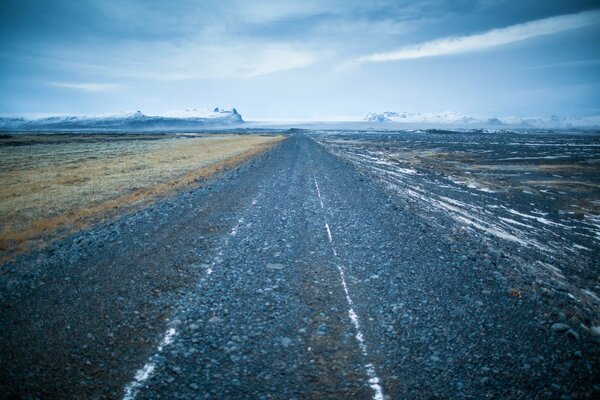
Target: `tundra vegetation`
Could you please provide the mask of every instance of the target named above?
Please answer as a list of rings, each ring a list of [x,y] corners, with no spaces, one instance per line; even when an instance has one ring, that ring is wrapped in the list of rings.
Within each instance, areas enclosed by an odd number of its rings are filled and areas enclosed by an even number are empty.
[[[193,185],[219,171],[233,166],[271,147],[284,137],[275,135],[203,134],[199,135],[14,135],[2,135],[0,142],[0,248],[0,261],[29,247],[42,244],[50,238],[57,237],[86,226],[95,221],[148,204],[157,199]]]

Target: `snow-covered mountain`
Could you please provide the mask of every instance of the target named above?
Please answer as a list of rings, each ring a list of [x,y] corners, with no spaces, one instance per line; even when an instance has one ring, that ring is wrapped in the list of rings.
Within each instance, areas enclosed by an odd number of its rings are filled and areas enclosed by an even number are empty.
[[[539,128],[596,128],[600,127],[600,116],[588,117],[564,117],[552,116],[547,118],[543,117],[537,117],[523,118],[511,116],[503,117],[480,115],[482,114],[465,114],[453,112],[435,113],[429,113],[389,112],[379,113],[368,113],[363,119],[368,122],[389,123],[401,123],[417,125],[446,125],[472,127]]]
[[[235,108],[231,110],[223,110],[216,107],[213,111],[194,109],[167,113],[163,115],[153,116],[146,115],[139,111],[132,113],[119,113],[111,115],[87,116],[57,116],[35,119],[17,118],[13,117],[5,118],[0,118],[0,130],[9,130],[29,131],[38,130],[46,131],[55,130],[67,131],[76,130],[92,131],[127,130],[158,130],[191,129],[242,124],[244,120]]]

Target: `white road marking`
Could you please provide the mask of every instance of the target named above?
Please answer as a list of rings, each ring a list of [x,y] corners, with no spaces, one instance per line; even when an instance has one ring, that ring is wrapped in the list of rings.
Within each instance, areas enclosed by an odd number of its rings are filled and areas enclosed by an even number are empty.
[[[156,366],[156,362],[151,358],[141,369],[137,370],[134,376],[134,380],[125,386],[123,400],[133,400],[143,385],[154,373]],[[177,332],[176,332],[175,328],[169,328],[160,343],[157,349],[159,353],[163,351],[164,347],[172,343],[173,339]]]
[[[240,227],[244,221],[243,217],[238,220],[238,221],[234,227],[230,231],[229,235],[225,238],[217,255],[213,261],[212,261],[210,266],[206,270],[207,275],[211,275],[214,270],[215,265],[222,262],[222,257],[224,253],[222,249],[228,246],[230,238],[236,236]],[[255,205],[257,201],[256,197],[252,202],[253,205]]]
[[[143,385],[153,374],[156,368],[156,362],[151,360],[155,357],[151,357],[147,363],[140,369],[136,371],[133,381],[125,386],[123,400],[134,400],[139,391]],[[244,221],[244,218],[240,218],[234,227],[230,230],[229,234],[225,239],[217,255],[211,264],[206,270],[206,274],[208,275],[212,274],[214,265],[222,261],[222,257],[224,253],[222,249],[228,245],[230,238],[236,236],[241,225]],[[164,347],[172,343],[176,332],[175,328],[169,328],[164,335],[157,348],[157,352],[155,355],[162,352]],[[258,203],[258,197],[253,199],[251,204],[254,206]]]
[[[332,236],[328,223],[325,223],[325,227],[327,232],[330,243],[334,242],[333,241]]]
[[[237,221],[239,222],[232,228],[230,232],[230,236],[236,236],[239,228],[242,223],[243,223],[244,219],[245,218],[241,218]]]
[[[316,180],[316,178],[314,178],[315,185],[316,187],[317,193],[320,203],[321,209],[324,209],[324,205],[322,199],[320,191],[320,189]]]
[[[350,296],[345,277],[344,268],[337,262],[336,264],[349,308],[349,317],[356,333],[355,336],[362,354],[367,360],[369,357],[367,346],[362,332],[360,328],[360,322],[358,316],[353,308],[353,301]],[[383,400],[384,397],[380,379],[377,375],[373,364],[370,362],[364,365],[368,378],[369,385],[374,392],[373,397],[374,400]],[[325,215],[323,212],[323,217],[325,220],[325,227],[330,245],[334,256],[337,257],[337,252],[333,243],[333,237]],[[323,203],[319,186],[315,175],[313,176],[316,189],[322,211],[326,211]]]

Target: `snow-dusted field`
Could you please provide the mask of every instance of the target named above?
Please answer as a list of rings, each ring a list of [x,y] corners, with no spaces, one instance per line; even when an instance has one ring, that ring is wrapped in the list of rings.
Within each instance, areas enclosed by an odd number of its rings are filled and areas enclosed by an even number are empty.
[[[514,258],[516,266],[545,291],[558,292],[581,305],[597,310],[600,305],[600,285],[598,281],[600,246],[600,136],[596,134],[572,133],[567,134],[543,133],[410,131],[369,133],[349,132],[321,133],[318,139],[326,148],[375,178],[432,221],[439,224],[448,216],[455,222],[451,225],[471,232],[489,243],[491,248],[498,248],[499,244],[513,250],[507,256]]]

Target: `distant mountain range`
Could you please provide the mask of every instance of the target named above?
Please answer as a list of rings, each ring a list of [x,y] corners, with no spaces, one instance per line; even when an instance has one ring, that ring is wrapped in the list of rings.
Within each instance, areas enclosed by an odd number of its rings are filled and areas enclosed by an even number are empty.
[[[86,116],[56,116],[33,119],[21,117],[0,117],[0,131],[81,131],[85,132],[136,131],[164,131],[183,130],[192,131],[198,129],[228,127],[244,124],[244,120],[235,108],[228,110],[215,108],[211,110],[190,109],[164,113],[160,115],[147,115],[139,111],[131,113],[120,113],[108,115]],[[435,113],[387,112],[369,113],[363,118],[363,122],[394,125],[395,124],[421,128],[432,127],[510,129],[516,128],[531,129],[567,129],[574,128],[600,129],[600,116],[588,117],[560,117],[556,116],[523,118],[511,116],[505,117],[489,116],[478,114],[465,114],[453,112]],[[357,129],[354,124],[350,129]],[[291,122],[287,125],[297,125]],[[344,122],[338,121],[338,125]]]
[[[243,119],[236,109],[226,110],[216,108],[212,110],[198,110],[194,109],[168,113],[158,116],[152,116],[146,115],[139,111],[131,113],[121,113],[110,115],[88,116],[57,116],[35,119],[29,119],[17,117],[0,117],[0,130],[33,131],[75,131],[79,130],[87,131],[158,130],[190,129],[236,125],[244,123]]]
[[[363,119],[368,122],[389,123],[401,123],[415,125],[438,125],[462,127],[521,128],[596,128],[600,127],[600,116],[590,117],[566,117],[552,116],[547,118],[541,117],[522,118],[513,116],[505,117],[488,116],[477,114],[465,114],[452,112],[436,113],[382,112],[384,113],[368,113]]]

